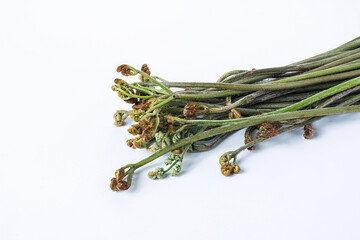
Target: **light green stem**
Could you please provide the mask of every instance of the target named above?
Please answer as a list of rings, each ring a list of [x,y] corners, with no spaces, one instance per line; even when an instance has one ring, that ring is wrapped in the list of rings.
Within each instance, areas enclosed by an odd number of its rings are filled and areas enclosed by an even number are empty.
[[[172,91],[165,86],[161,83],[153,78],[149,75],[142,71],[138,70],[137,69],[132,67],[128,65],[127,65],[129,68],[135,72],[139,73],[141,75],[145,78],[150,80],[153,83],[159,86],[166,92],[169,94],[172,94]]]
[[[171,95],[169,98],[162,100],[157,104],[148,110],[147,109],[147,113],[149,113],[158,108],[168,103],[174,99],[173,95],[172,97]]]
[[[320,100],[330,96],[358,85],[360,84],[360,77],[357,77],[337,85],[328,89],[322,91],[312,96],[301,101],[284,108],[271,112],[262,115],[273,115],[273,114],[289,112],[301,109],[307,106]],[[215,125],[223,125],[227,124],[231,122],[239,122],[246,121],[250,119],[254,119],[259,116],[254,116],[252,117],[242,118],[238,119],[226,120],[187,120],[185,119],[175,118],[173,119],[181,123],[192,124]]]

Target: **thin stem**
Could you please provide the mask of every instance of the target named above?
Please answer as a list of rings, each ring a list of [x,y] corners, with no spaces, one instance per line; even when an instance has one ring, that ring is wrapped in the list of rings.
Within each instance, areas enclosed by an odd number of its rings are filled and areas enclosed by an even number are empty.
[[[242,128],[256,125],[260,124],[264,122],[270,122],[289,119],[311,117],[328,115],[349,113],[360,112],[360,106],[350,106],[346,107],[337,107],[320,109],[304,110],[298,112],[286,113],[282,113],[273,115],[263,116],[257,116],[257,118],[250,121],[239,122],[234,124],[229,124],[202,132],[190,137],[183,139],[178,142],[164,148],[144,159],[143,160],[133,164],[134,168],[136,169],[149,163],[161,156],[175,149],[180,147],[197,141],[203,139],[228,132],[238,130]]]
[[[357,77],[337,85],[326,90],[320,92],[310,97],[299,102],[282,109],[275,111],[270,114],[272,114],[291,111],[301,109],[311,104],[327,97],[356,86],[360,84],[360,77]]]
[[[250,126],[257,125],[264,122],[274,122],[284,120],[320,116],[337,114],[359,112],[360,110],[360,106],[352,106],[350,107],[336,107],[317,109],[304,110],[287,112],[275,111],[268,113],[260,115],[237,119],[221,120],[188,120],[175,117],[171,117],[171,120],[181,123],[186,124],[194,124],[198,125],[199,124],[205,126],[216,126],[220,125],[227,126],[231,126],[235,125],[237,126],[246,127]]]
[[[159,80],[165,82],[169,82],[163,78],[162,78],[158,76],[152,76],[154,79]]]
[[[136,98],[145,99],[149,99],[154,97],[154,95],[147,96],[143,96],[134,94],[127,92],[120,88],[117,88],[116,90],[129,97],[130,98]]]
[[[259,143],[269,139],[273,137],[269,137],[267,138],[259,138],[252,141],[244,145],[233,151],[231,151],[231,156],[235,159],[236,159],[238,154],[244,150],[252,147]],[[322,117],[316,117],[318,118],[313,118],[309,120],[301,122],[301,123],[286,127],[279,130],[278,135],[283,133],[291,131],[300,127],[302,127],[315,121],[320,119]]]
[[[327,69],[321,70],[315,72],[311,72],[302,74],[287,78],[283,79],[273,82],[271,83],[281,83],[297,81],[307,79],[321,76],[328,75],[336,73],[345,72],[350,70],[359,69],[360,67],[360,63],[355,63],[351,64],[343,65]]]
[[[158,108],[172,101],[174,98],[175,97],[171,96],[169,98],[162,100],[157,104],[149,109],[148,111],[147,109],[147,113],[149,113]]]
[[[344,51],[350,50],[355,48],[360,47],[360,43],[359,38],[356,38],[334,49],[321,54],[315,56],[298,62],[291,64],[292,65],[296,65],[304,63],[311,61],[313,61],[336,55]]]
[[[203,143],[194,143],[193,145],[194,151],[191,152],[202,152],[210,150],[214,148],[223,141],[230,135],[234,132],[229,132],[227,133],[226,133],[218,135],[217,136],[211,143],[207,145]]]
[[[241,73],[247,72],[247,70],[235,70],[228,72],[222,75],[217,81],[219,83],[226,79],[227,78],[233,75],[237,75]]]
[[[149,95],[155,95],[149,90],[148,90],[145,88],[137,84],[136,85],[134,84],[127,84],[127,87],[129,87],[139,91],[145,93]]]
[[[175,93],[174,95],[176,99],[199,100],[197,99],[211,99],[219,97],[223,97],[241,94],[245,93],[243,91],[233,90],[225,90],[223,91],[214,92],[208,93],[190,94],[179,94]]]
[[[337,59],[336,60],[326,64],[318,67],[310,71],[316,71],[325,69],[340,65],[346,63],[356,60],[360,58],[360,49],[356,49],[346,53],[340,54],[333,59]],[[338,57],[341,56],[341,58]]]
[[[294,90],[282,90],[284,91],[280,91],[272,92],[268,93],[264,91],[257,91],[247,95],[237,100],[231,104],[222,107],[214,108],[210,108],[208,109],[209,113],[215,113],[226,112],[232,109],[237,107],[256,103],[270,99],[279,96],[287,94],[292,92]]]
[[[331,81],[335,81],[355,77],[360,75],[360,69],[357,70],[344,72],[325,76],[320,75],[319,74],[317,78],[316,75],[310,75],[310,72],[308,78],[300,77],[306,75],[299,75],[291,79],[287,78],[264,84],[242,84],[220,83],[191,82],[177,82],[167,83],[166,86],[171,87],[175,87],[188,88],[192,87],[215,88],[226,90],[235,90],[244,91],[240,93],[247,91],[263,91],[282,90],[287,89],[298,88],[317,84]],[[327,70],[322,70],[317,73],[322,72],[323,75]],[[358,68],[360,68],[360,63],[357,63]],[[193,94],[192,97],[196,97]],[[176,94],[179,96],[179,93]]]
[[[128,65],[127,65],[129,68],[135,72],[139,73],[141,75],[145,78],[150,80],[153,83],[157,85],[163,89],[163,90],[169,94],[172,94],[172,91],[165,86],[161,83],[153,78],[149,75],[142,71],[136,69]]]

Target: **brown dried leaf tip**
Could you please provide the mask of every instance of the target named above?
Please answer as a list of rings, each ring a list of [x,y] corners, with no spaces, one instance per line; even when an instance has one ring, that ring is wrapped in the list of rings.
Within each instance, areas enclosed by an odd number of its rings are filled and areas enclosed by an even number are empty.
[[[116,178],[112,178],[110,184],[110,188],[114,191],[118,191],[117,186],[118,182],[117,182]]]
[[[130,186],[130,184],[122,179],[123,178],[125,173],[124,170],[125,169],[119,168],[115,173],[115,178],[112,178],[110,184],[110,188],[114,191],[120,191],[127,190]]]
[[[225,176],[229,176],[231,174],[232,170],[229,166],[221,166],[221,173]]]
[[[313,129],[311,125],[312,124],[308,124],[304,126],[304,133],[303,135],[305,139],[310,139],[313,135]]]
[[[121,168],[115,171],[115,175],[116,179],[120,180],[123,179],[123,178],[125,174],[125,172],[123,168]]]
[[[132,148],[136,149],[137,148],[144,148],[148,147],[147,144],[149,142],[153,139],[156,132],[157,127],[156,126],[156,119],[152,118],[140,118],[139,123],[137,124],[133,124],[128,130],[129,133],[133,135],[140,135],[132,139],[128,139],[127,141],[127,145]]]
[[[111,180],[110,187],[113,191],[123,191],[129,189],[130,186],[129,185],[126,181],[122,180],[119,180],[119,182],[116,178],[112,178]]]
[[[154,119],[142,118],[139,122],[139,126],[141,129],[141,133],[140,137],[142,138],[144,142],[148,142],[153,139],[154,136],[156,131],[156,120]]]
[[[151,73],[147,64],[143,64],[141,68],[141,71],[145,73],[150,76],[151,74]],[[149,79],[145,78],[141,75],[142,76],[139,76],[140,81],[143,82],[147,82],[151,81]]]
[[[129,189],[130,185],[128,184],[129,183],[123,180],[119,180],[118,183],[117,187],[118,191],[123,191]]]
[[[270,123],[262,123],[259,128],[259,130],[256,137],[259,138],[268,138],[273,137],[278,135],[278,133],[279,133],[277,128],[279,127],[278,125]]]
[[[132,70],[130,69],[128,65],[124,64],[122,65],[121,65],[117,68],[117,72],[120,72],[122,75],[127,76],[131,76],[137,74]]]
[[[145,72],[146,74],[151,75],[151,73],[147,64],[143,64],[141,68],[141,71]]]
[[[114,78],[114,83],[119,85],[122,86],[120,85],[125,85],[128,83],[122,79],[116,78],[115,80]]]
[[[206,106],[198,103],[193,102],[189,102],[191,103],[186,104],[184,108],[183,113],[185,117],[194,117],[209,113],[208,112],[209,110],[210,109]]]
[[[221,172],[224,176],[228,176],[232,174],[233,173],[238,174],[240,171],[241,170],[239,166],[234,163],[229,163],[231,164],[221,166]]]
[[[141,128],[139,124],[133,124],[128,130],[129,133],[135,136],[136,135],[142,134],[141,133]]]
[[[142,149],[147,147],[147,145],[145,141],[139,136],[137,137],[136,137],[132,139],[128,139],[126,142],[128,147],[135,149]]]
[[[162,122],[161,120],[159,126],[164,129],[172,133],[175,133],[176,129],[175,125],[174,124],[173,116],[169,115],[167,115],[163,120],[162,118]]]
[[[239,166],[235,164],[234,163],[233,169],[233,173],[238,174],[240,171],[241,170]]]
[[[137,104],[132,106],[133,109],[136,110],[140,109],[145,112],[155,105],[157,103],[158,99],[156,98],[152,98],[148,99],[145,100],[143,99]]]

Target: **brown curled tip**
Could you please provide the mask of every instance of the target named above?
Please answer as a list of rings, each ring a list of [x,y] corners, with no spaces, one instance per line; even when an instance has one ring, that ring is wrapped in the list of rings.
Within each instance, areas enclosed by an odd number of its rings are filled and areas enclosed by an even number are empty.
[[[117,187],[118,181],[117,182],[116,178],[112,178],[110,184],[110,186],[111,190],[116,191],[118,191]]]
[[[115,171],[115,176],[117,180],[122,180],[125,174],[125,172],[123,168],[121,168]]]
[[[311,125],[312,124],[308,124],[304,126],[304,133],[303,135],[305,139],[310,139],[313,135],[313,129]]]
[[[141,68],[141,71],[145,73],[150,76],[151,73],[147,64],[143,64]],[[146,78],[145,79],[142,75],[140,76],[139,77],[140,81],[143,82],[149,82],[150,80]]]
[[[129,65],[124,64],[122,65],[121,65],[117,68],[117,72],[120,72],[122,75],[127,76],[133,75],[132,72],[132,70],[127,66]]]
[[[115,178],[112,178],[110,184],[110,188],[114,191],[123,191],[129,189],[130,185],[129,183],[123,180],[119,180]]]
[[[208,113],[208,107],[204,105],[197,103],[193,102],[189,102],[191,103],[186,104],[184,108],[183,113],[185,117],[194,117]]]
[[[235,165],[233,169],[233,173],[238,174],[241,170],[241,168],[237,165]]]
[[[129,183],[123,180],[119,180],[117,185],[116,188],[118,191],[123,191],[129,189],[130,185],[128,184]]]
[[[162,122],[161,120],[159,126],[164,129],[171,132],[171,133],[175,133],[176,132],[176,128],[173,123],[176,121],[173,120],[173,116],[169,115],[168,114]]]
[[[268,138],[272,137],[277,136],[279,132],[278,131],[277,127],[279,127],[275,124],[267,123],[262,123],[260,126],[259,130],[256,137],[259,138]]]
[[[113,117],[115,121],[114,124],[115,126],[119,127],[123,125],[125,120],[129,115],[129,112],[125,110],[120,110],[116,111],[116,112]]]
[[[141,133],[142,131],[139,125],[140,124],[133,124],[128,130],[129,133],[135,136],[136,135],[142,134]]]
[[[151,75],[151,73],[147,64],[143,64],[141,68],[141,71],[145,72],[147,75]]]
[[[231,174],[232,170],[229,166],[221,166],[221,173],[225,176],[229,176]]]
[[[121,79],[117,78],[115,80],[114,78],[114,83],[120,85],[122,85],[126,83],[127,82]]]

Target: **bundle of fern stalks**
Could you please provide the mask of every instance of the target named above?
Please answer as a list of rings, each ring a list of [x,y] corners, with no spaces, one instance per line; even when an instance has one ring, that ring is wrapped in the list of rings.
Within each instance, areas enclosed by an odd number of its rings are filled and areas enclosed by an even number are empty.
[[[360,37],[325,53],[288,65],[281,67],[246,70],[234,70],[224,74],[215,82],[171,82],[157,76],[152,75],[147,65],[143,65],[140,70],[128,65],[121,65],[116,69],[124,76],[137,76],[137,82],[129,83],[119,78],[115,79],[112,90],[117,92],[119,97],[133,106],[131,110],[119,110],[114,115],[115,125],[120,127],[128,116],[135,122],[127,131],[135,136],[127,141],[127,145],[132,148],[145,149],[152,153],[149,157],[135,163],[127,164],[115,171],[115,177],[111,179],[110,188],[114,191],[127,190],[131,185],[135,171],[147,164],[165,155],[163,165],[149,172],[148,176],[152,179],[159,179],[169,175],[176,176],[180,173],[186,153],[199,152],[211,150],[234,132],[241,129],[245,129],[244,144],[237,149],[233,150],[226,149],[225,153],[218,158],[220,171],[225,177],[242,171],[236,162],[238,154],[245,149],[254,150],[256,144],[298,128],[304,128],[304,137],[308,140],[313,134],[312,123],[328,115],[360,112]]]

